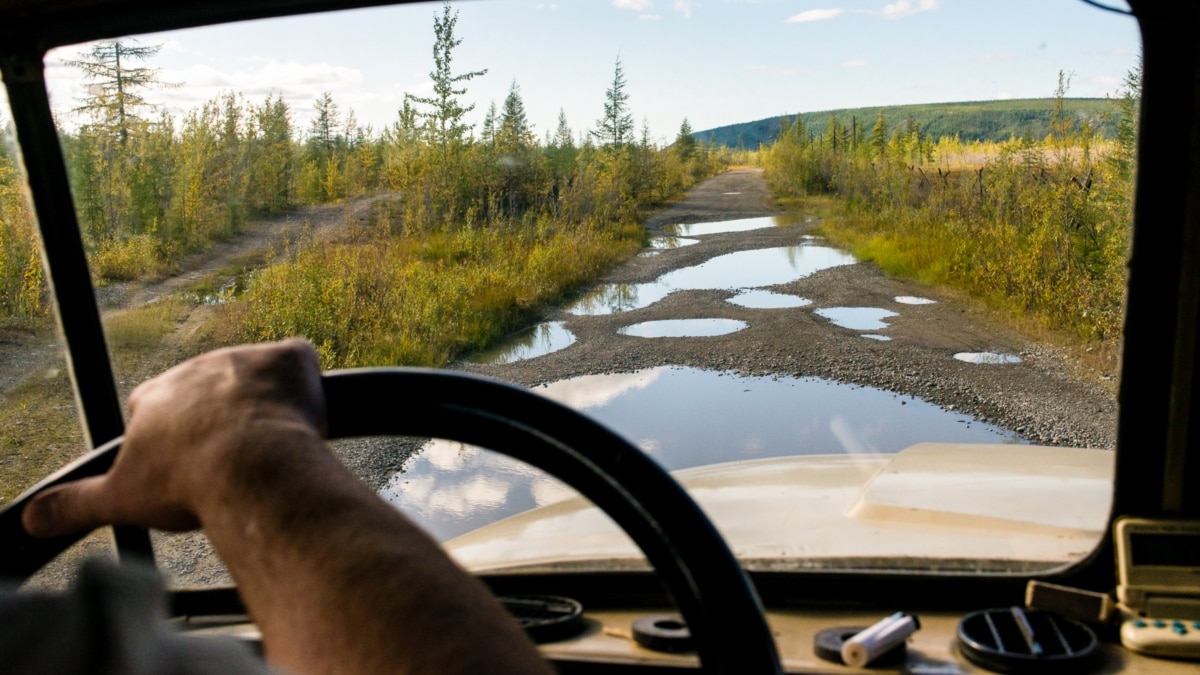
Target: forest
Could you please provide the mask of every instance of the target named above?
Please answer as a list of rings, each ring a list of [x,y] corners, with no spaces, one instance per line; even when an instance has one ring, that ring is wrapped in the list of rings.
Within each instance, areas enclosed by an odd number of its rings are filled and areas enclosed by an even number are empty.
[[[358,124],[352,111],[342,111],[329,93],[318,95],[309,127],[296,128],[295,113],[277,93],[255,103],[229,91],[176,119],[148,101],[156,89],[170,87],[149,64],[159,48],[125,40],[99,43],[67,64],[81,70],[90,81],[89,97],[71,113],[79,124],[60,133],[89,260],[98,284],[162,277],[175,271],[184,256],[237,236],[248,219],[287,213],[302,205],[338,203],[359,194],[381,195],[368,225],[349,228],[333,243],[290,242],[284,261],[255,273],[220,327],[222,340],[243,341],[302,334],[317,344],[327,367],[388,363],[434,365],[507,334],[544,304],[555,301],[642,246],[640,221],[645,209],[681,195],[688,187],[725,166],[721,152],[693,140],[685,117],[676,142],[666,149],[651,143],[647,126],[636,129],[620,58],[593,128],[576,133],[560,110],[557,128],[539,135],[528,120],[518,83],[514,81],[501,105],[491,104],[478,131],[467,124],[467,84],[487,70],[457,71],[454,66],[456,12],[446,5],[434,20],[432,94],[406,97],[393,123],[380,130]],[[0,154],[0,248],[5,258],[0,314],[14,321],[46,322],[48,301],[32,225],[11,156]]]

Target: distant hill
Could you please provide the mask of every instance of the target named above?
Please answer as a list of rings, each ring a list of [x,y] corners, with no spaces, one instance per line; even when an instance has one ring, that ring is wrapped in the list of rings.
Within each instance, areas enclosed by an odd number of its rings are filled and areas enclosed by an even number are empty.
[[[903,126],[908,118],[914,119],[923,132],[936,138],[957,133],[963,141],[983,140],[1004,141],[1014,137],[1041,140],[1050,133],[1050,121],[1054,110],[1055,98],[1043,98],[893,106],[832,110],[804,113],[800,115],[810,132],[817,135],[823,134],[832,116],[848,128],[856,118],[859,127],[869,134],[882,108],[890,132]],[[736,148],[756,149],[760,144],[772,142],[777,136],[783,116],[793,120],[796,115],[786,115],[695,132],[693,137],[703,141],[715,140],[716,144]],[[1107,114],[1115,109],[1112,101],[1095,98],[1064,99],[1064,108],[1079,122],[1086,119],[1099,137],[1112,137],[1115,128]]]

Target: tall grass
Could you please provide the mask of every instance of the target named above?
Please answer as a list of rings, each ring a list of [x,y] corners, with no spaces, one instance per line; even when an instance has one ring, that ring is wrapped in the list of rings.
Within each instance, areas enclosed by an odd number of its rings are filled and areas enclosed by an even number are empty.
[[[229,337],[237,341],[273,340],[298,334],[315,344],[326,368],[372,365],[441,365],[461,353],[483,347],[525,323],[543,306],[554,302],[641,246],[643,231],[638,225],[557,224],[545,217],[533,227],[462,228],[402,237],[379,232],[364,233],[357,240],[331,244],[310,243],[299,246],[289,262],[269,267],[255,277],[246,293],[230,307]]]
[[[812,140],[785,137],[762,153],[767,177],[778,196],[793,199],[815,194],[835,195],[837,205],[823,227],[825,234],[860,257],[876,262],[890,273],[956,287],[1008,309],[1040,320],[1049,327],[1073,332],[1087,339],[1114,341],[1119,333],[1131,217],[1132,175],[1110,159],[1125,150],[1119,144],[1096,148],[1084,128],[1081,132],[1063,132],[1042,141],[1014,140],[1005,144],[977,145],[970,152],[938,153],[947,144],[930,144],[931,152],[923,157],[900,151],[903,145],[894,142],[857,152],[839,151]]]

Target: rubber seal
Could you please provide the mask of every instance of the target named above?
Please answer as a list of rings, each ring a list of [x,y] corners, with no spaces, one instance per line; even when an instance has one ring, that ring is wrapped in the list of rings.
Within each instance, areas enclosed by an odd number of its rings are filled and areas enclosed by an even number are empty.
[[[844,643],[867,628],[867,626],[841,626],[820,630],[814,637],[814,654],[825,661],[845,665],[841,655]],[[894,648],[883,654],[869,664],[867,668],[880,667],[893,667],[901,664],[906,660],[907,650],[905,643],[901,643]]]
[[[640,645],[648,649],[661,652],[676,653],[692,651],[693,647],[692,637],[686,624],[680,615],[674,614],[662,614],[640,617],[633,622],[632,629],[634,640]]]

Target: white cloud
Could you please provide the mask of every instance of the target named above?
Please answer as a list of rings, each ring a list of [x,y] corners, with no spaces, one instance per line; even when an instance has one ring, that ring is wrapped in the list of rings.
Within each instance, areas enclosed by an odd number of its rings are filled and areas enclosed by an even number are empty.
[[[995,94],[995,98],[998,100],[1010,100],[1014,98],[1014,94],[1009,91],[1000,91]]]
[[[557,3],[540,3],[534,6],[536,10],[555,11],[559,8]]]
[[[640,12],[644,12],[652,7],[652,0],[612,0],[612,5],[620,9],[627,9]]]
[[[1106,52],[1108,56],[1123,57],[1128,56],[1132,53],[1130,49],[1126,48],[1117,48]]]
[[[868,61],[861,59],[854,59],[852,60],[843,61],[839,65],[843,68],[853,68],[864,67],[868,65]]]
[[[674,9],[686,18],[690,19],[692,15],[692,11],[694,6],[694,0],[675,0],[674,5]]]
[[[843,13],[845,10],[838,8],[831,8],[827,9],[814,9],[805,11],[787,18],[785,22],[790,23],[802,23],[820,21],[832,19]]]
[[[885,6],[880,12],[883,17],[890,20],[905,18],[920,12],[929,11],[939,8],[939,4],[938,0],[919,0],[915,3],[911,0],[899,0],[896,2]]]

